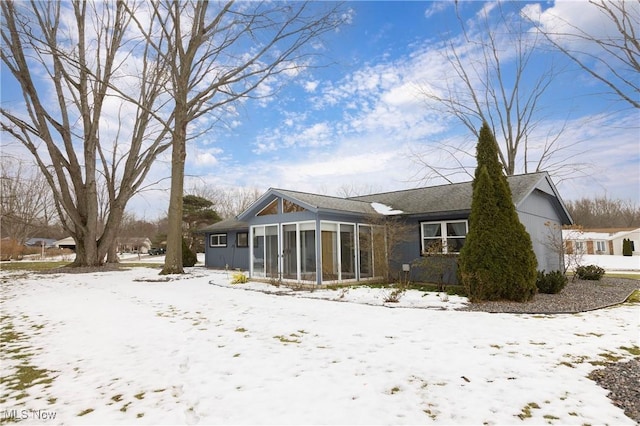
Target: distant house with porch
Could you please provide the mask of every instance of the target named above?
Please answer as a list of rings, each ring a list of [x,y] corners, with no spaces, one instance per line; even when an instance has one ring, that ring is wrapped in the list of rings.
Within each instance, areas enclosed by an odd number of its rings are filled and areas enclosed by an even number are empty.
[[[623,240],[628,239],[631,241],[632,255],[640,255],[640,228],[594,228],[592,229],[567,229],[563,230],[563,238],[565,242],[566,253],[570,254],[575,253],[579,254],[618,255],[623,255]]]
[[[271,188],[236,218],[224,220],[200,230],[206,235],[205,266],[211,268],[246,269],[251,277],[321,285],[371,280],[381,276],[380,271],[390,268],[397,276],[406,267],[413,274],[419,272],[409,267],[436,243],[443,254],[458,253],[464,244],[468,231],[472,197],[472,182],[452,184],[344,198],[280,189]],[[562,270],[564,266],[563,253],[554,251],[549,244],[550,238],[561,239],[561,226],[571,224],[572,220],[555,186],[547,173],[541,172],[507,177],[514,203],[520,219],[531,236],[539,270]],[[383,243],[385,237],[381,221],[391,216],[409,229],[409,235],[398,244],[396,259],[387,259]],[[454,273],[449,275],[449,282],[455,282]]]

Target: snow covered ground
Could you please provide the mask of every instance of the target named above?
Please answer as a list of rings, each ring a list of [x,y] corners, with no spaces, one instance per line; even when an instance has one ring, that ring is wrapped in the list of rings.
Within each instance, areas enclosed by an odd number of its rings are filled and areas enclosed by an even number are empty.
[[[593,264],[601,267],[607,271],[612,272],[620,271],[621,272],[635,272],[640,273],[640,256],[598,255],[583,255],[580,263],[583,265],[588,265]]]
[[[466,299],[452,297],[445,303],[436,295],[410,291],[402,300],[407,308],[381,306],[385,290],[331,290],[281,295],[242,290],[266,287],[256,283],[229,285],[229,274],[195,267],[185,276],[162,282],[157,270],[146,268],[85,274],[41,275],[1,271],[3,331],[11,338],[2,351],[0,397],[2,418],[24,419],[21,424],[572,424],[635,424],[607,398],[607,392],[585,376],[599,364],[610,359],[631,359],[630,349],[639,346],[639,305],[628,305],[575,315],[520,315],[454,311]],[[14,378],[26,377],[19,365],[30,365],[39,383],[21,390]],[[42,421],[43,413],[55,419]]]

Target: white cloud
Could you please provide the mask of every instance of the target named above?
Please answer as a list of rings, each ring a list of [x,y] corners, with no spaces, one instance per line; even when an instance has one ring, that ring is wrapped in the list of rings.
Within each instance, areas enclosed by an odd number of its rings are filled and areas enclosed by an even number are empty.
[[[553,37],[559,43],[576,51],[588,51],[596,45],[581,37],[586,34],[595,39],[605,40],[610,37],[619,37],[620,33],[612,19],[606,16],[600,8],[590,2],[583,2],[577,3],[573,0],[556,0],[552,6],[543,11],[538,4],[528,5],[521,10],[523,14],[541,25],[542,29]],[[609,6],[612,12],[619,14],[616,10],[623,4],[627,13],[636,23],[640,15],[640,4],[636,1],[628,1],[620,2],[614,0]],[[576,12],[579,7],[579,13]]]
[[[430,18],[433,16],[442,12],[452,5],[453,2],[447,1],[432,1],[427,8],[424,13],[425,18]]]
[[[309,93],[311,93],[315,92],[319,84],[319,81],[315,80],[309,80],[305,82],[304,82],[303,86],[305,91]]]

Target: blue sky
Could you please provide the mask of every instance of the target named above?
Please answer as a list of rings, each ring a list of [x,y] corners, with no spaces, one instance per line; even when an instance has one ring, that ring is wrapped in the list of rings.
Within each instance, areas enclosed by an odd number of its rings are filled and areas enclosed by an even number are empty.
[[[437,179],[426,182],[418,158],[447,167],[454,163],[435,148],[441,144],[462,144],[464,162],[472,161],[476,142],[468,130],[452,117],[437,113],[427,108],[420,90],[426,87],[440,87],[454,75],[442,55],[445,43],[451,42],[464,49],[453,2],[377,2],[346,2],[351,18],[349,24],[324,37],[318,50],[329,66],[309,69],[299,74],[270,99],[245,102],[225,128],[219,126],[191,143],[188,149],[185,186],[206,185],[221,188],[249,187],[264,190],[275,187],[340,196],[346,190],[359,193],[385,191],[445,183]],[[558,71],[540,103],[537,128],[532,137],[532,143],[552,136],[564,128],[560,136],[563,148],[556,160],[581,165],[581,171],[567,176],[553,176],[565,200],[604,195],[640,202],[640,115],[609,94],[592,78],[562,57],[549,51],[534,58],[535,69],[547,69],[553,63]],[[558,1],[554,2],[517,2],[516,8],[543,11],[543,17],[558,16],[581,28],[606,31],[598,14],[582,1]],[[164,180],[154,190],[136,196],[128,208],[140,217],[154,218],[164,214],[168,204],[168,180]],[[472,28],[477,25],[480,10],[495,10],[493,2],[459,2],[459,15]],[[150,179],[160,179],[168,175],[166,158],[158,162]],[[3,77],[3,92],[10,90]],[[508,45],[502,55],[509,58]],[[468,180],[463,174],[456,180]]]
[[[231,131],[221,130],[206,147],[191,147],[187,169],[197,177],[189,181],[198,185],[204,182],[221,187],[237,185],[260,188],[277,187],[335,195],[347,191],[364,192],[393,190],[444,183],[437,179],[425,182],[415,154],[426,154],[427,158],[448,166],[446,158],[439,158],[433,147],[443,141],[465,140],[466,151],[473,155],[476,142],[455,119],[435,115],[426,109],[418,91],[419,86],[443,80],[450,72],[441,56],[444,42],[461,36],[453,2],[383,2],[349,2],[345,5],[353,11],[351,24],[323,39],[326,59],[335,63],[327,68],[307,70],[269,101],[248,103],[238,118],[239,125]],[[540,132],[557,132],[562,126],[566,149],[558,158],[564,161],[588,164],[581,172],[555,179],[565,200],[604,195],[638,202],[640,194],[640,143],[638,114],[608,94],[589,76],[561,56],[549,53],[536,58],[536,67],[548,67],[551,61],[560,69],[540,106]],[[584,2],[542,3],[541,10],[571,19],[587,12]],[[462,18],[473,24],[478,13],[488,3],[464,2],[459,5]],[[597,21],[585,19],[586,24],[597,25]],[[528,3],[520,2],[517,7],[525,7]]]

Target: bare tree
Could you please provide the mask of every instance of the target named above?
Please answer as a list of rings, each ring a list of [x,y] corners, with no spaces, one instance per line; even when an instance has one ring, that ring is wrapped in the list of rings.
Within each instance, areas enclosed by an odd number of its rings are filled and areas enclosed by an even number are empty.
[[[23,2],[3,1],[1,35],[3,45],[1,57],[10,77],[22,91],[22,102],[12,105],[4,101],[0,113],[2,130],[20,142],[32,155],[53,193],[55,204],[63,226],[76,242],[75,266],[101,265],[109,248],[113,246],[126,204],[133,194],[142,189],[146,177],[156,157],[170,147],[166,128],[153,119],[163,107],[161,96],[166,78],[160,60],[131,29],[129,11],[124,2]],[[102,183],[107,189],[108,207],[103,225],[100,220],[98,188]]]
[[[627,227],[640,227],[640,207],[631,200],[615,199],[610,198],[605,195],[591,198],[584,197],[580,199],[567,201],[566,205],[568,210],[575,223],[585,228],[604,228]]]
[[[640,41],[637,32],[640,28],[640,0],[623,1],[617,0],[590,0],[582,8],[592,7],[597,9],[604,25],[600,25],[591,29],[580,28],[559,16],[552,16],[541,19],[542,15],[538,14],[528,16],[539,31],[552,45],[569,58],[583,70],[602,83],[616,96],[635,108],[640,108],[640,88],[638,76],[640,72]],[[593,31],[601,31],[603,27],[611,29],[602,34]]]
[[[182,273],[181,233],[184,187],[184,169],[187,141],[206,131],[211,131],[212,125],[202,124],[205,118],[213,122],[222,118],[224,108],[241,99],[266,96],[257,90],[277,83],[277,77],[294,75],[312,64],[313,50],[304,50],[305,46],[325,33],[334,29],[344,20],[338,6],[325,4],[278,2],[240,2],[178,1],[164,0],[146,3],[149,12],[140,20],[132,13],[139,27],[162,60],[170,80],[168,88],[174,103],[171,124],[172,151],[171,186],[166,258],[162,274]],[[162,43],[156,42],[156,30],[164,35]],[[200,118],[199,124],[205,125],[205,129],[197,129],[195,123]],[[149,18],[153,26],[144,27]]]
[[[222,188],[208,185],[204,183],[194,183],[189,186],[187,193],[195,195],[204,198],[213,202],[212,208],[219,214],[221,218],[232,218],[238,215],[245,210],[262,195],[262,191],[254,187],[240,187]]]
[[[559,72],[552,61],[542,66],[534,61],[541,37],[527,30],[530,24],[520,17],[518,7],[514,10],[501,2],[483,8],[478,27],[468,24],[459,17],[464,39],[450,39],[446,45],[446,60],[451,67],[452,75],[446,77],[443,86],[433,82],[423,84],[420,89],[427,108],[459,121],[469,132],[467,140],[445,141],[424,152],[415,152],[414,156],[421,169],[421,180],[440,178],[452,183],[460,173],[473,179],[475,143],[479,136],[479,128],[484,121],[489,124],[499,143],[499,157],[506,175],[546,170],[556,177],[563,177],[583,169],[586,165],[570,160],[575,154],[577,141],[567,142],[560,137],[564,130],[564,125],[543,131],[541,125],[545,100],[552,82]],[[433,159],[444,159],[449,166],[442,166]]]
[[[0,228],[3,237],[9,237],[16,241],[19,245],[23,245],[29,237],[43,236],[35,234],[49,228],[55,218],[54,205],[50,190],[44,177],[34,168],[30,168],[24,162],[8,157],[3,157],[0,161]]]

